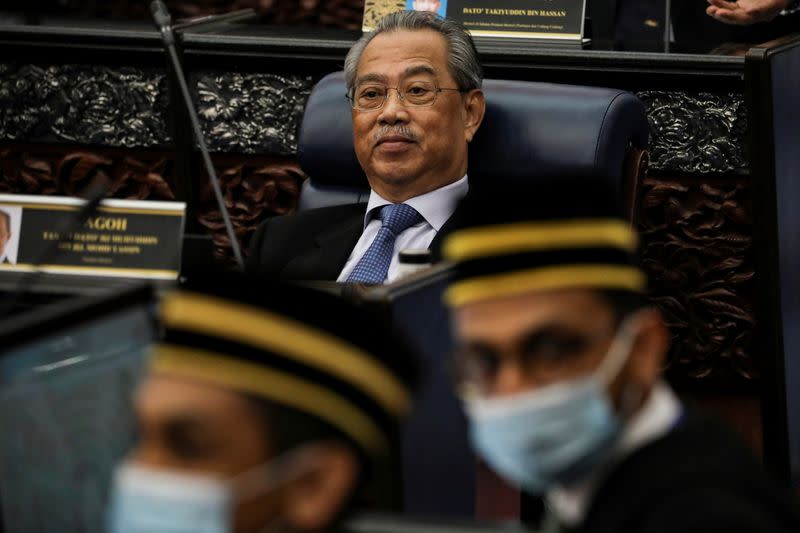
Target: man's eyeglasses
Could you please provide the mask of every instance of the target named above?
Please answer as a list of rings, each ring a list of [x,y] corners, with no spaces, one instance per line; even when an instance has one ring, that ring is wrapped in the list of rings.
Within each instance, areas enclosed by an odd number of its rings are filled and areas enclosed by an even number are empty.
[[[613,337],[613,330],[610,335],[606,330],[589,333],[568,330],[556,327],[534,332],[521,339],[514,354],[504,354],[497,351],[491,346],[479,344],[460,347],[453,355],[452,376],[458,389],[480,394],[484,391],[489,390],[495,381],[502,365],[512,362],[526,376],[541,383],[552,383],[572,374],[593,347],[603,344],[605,340]]]
[[[411,81],[401,87],[389,87],[383,84],[375,82],[364,82],[358,85],[346,95],[354,109],[361,111],[371,111],[381,109],[389,97],[390,88],[396,90],[401,103],[406,106],[421,107],[432,106],[435,102],[439,93],[445,91],[466,92],[456,88],[440,88],[435,83],[427,81]]]

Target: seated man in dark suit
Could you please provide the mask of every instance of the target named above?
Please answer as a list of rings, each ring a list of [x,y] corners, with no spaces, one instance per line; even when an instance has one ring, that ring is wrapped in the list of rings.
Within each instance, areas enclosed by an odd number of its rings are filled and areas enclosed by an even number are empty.
[[[544,531],[639,533],[781,532],[800,531],[800,519],[790,499],[770,481],[748,451],[717,422],[684,407],[660,376],[669,338],[658,311],[643,302],[646,278],[636,259],[637,238],[628,221],[616,216],[615,198],[596,181],[560,179],[549,187],[541,185],[534,191],[506,189],[498,192],[480,191],[480,201],[460,207],[463,227],[454,229],[444,244],[445,258],[456,262],[454,277],[446,294],[458,339],[457,374],[469,421],[473,448],[504,478],[530,493],[544,497],[548,510]]]
[[[289,279],[337,280],[342,282],[381,283],[396,278],[399,250],[430,248],[434,262],[438,257],[438,246],[459,201],[467,192],[468,145],[480,125],[485,111],[481,69],[473,42],[465,30],[455,22],[408,10],[385,17],[373,32],[362,37],[348,53],[344,69],[352,111],[355,152],[372,189],[368,203],[323,208],[269,220],[258,229],[251,242],[247,270]]]

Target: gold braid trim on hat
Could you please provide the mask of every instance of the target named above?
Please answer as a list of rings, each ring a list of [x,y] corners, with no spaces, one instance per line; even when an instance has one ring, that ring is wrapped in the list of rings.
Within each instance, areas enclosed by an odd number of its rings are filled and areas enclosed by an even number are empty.
[[[448,238],[444,248],[444,257],[451,261],[465,261],[478,258],[546,250],[605,247],[617,248],[632,252],[636,250],[638,243],[638,237],[627,222],[614,219],[586,219],[582,220],[565,220],[525,222],[475,227],[457,231]]]
[[[597,264],[599,265],[558,265],[525,270],[506,272],[454,281],[446,291],[444,297],[446,303],[453,308],[485,300],[514,296],[530,292],[577,288],[602,289],[619,289],[640,292],[646,287],[646,277],[642,271],[633,266]]]
[[[410,392],[392,372],[377,362],[375,358],[358,347],[325,331],[260,308],[200,294],[183,292],[170,295],[163,300],[161,306],[162,320],[167,327],[193,331],[203,335],[214,336],[249,345],[275,353],[327,373],[348,383],[373,399],[391,414],[399,416],[408,412],[411,403]]]
[[[234,359],[224,354],[161,343],[153,348],[151,368],[155,374],[185,377],[261,397],[317,417],[346,434],[371,454],[380,454],[389,448],[386,437],[376,424],[361,410],[349,401],[332,391],[302,378],[253,363]]]

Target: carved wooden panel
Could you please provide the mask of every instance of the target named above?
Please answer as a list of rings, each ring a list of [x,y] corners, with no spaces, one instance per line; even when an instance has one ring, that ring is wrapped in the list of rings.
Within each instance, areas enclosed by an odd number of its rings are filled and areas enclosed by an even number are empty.
[[[663,171],[693,173],[727,172],[746,169],[748,165],[744,150],[747,118],[743,95],[739,93],[720,94],[703,92],[653,90],[637,92],[637,96],[645,103],[650,127],[650,148],[651,168]]]
[[[292,158],[272,157],[249,157],[219,156],[214,161],[227,207],[230,213],[235,232],[245,251],[250,238],[260,222],[270,216],[287,214],[295,210],[304,175],[297,164]],[[205,172],[201,172],[198,197],[198,221],[208,233],[212,234],[217,258],[232,263],[232,254],[220,211],[217,205]]]
[[[170,141],[166,126],[167,88],[165,74],[155,69],[120,67],[115,68],[95,65],[18,65],[0,62],[0,140],[15,141],[71,142],[118,147],[154,147],[167,145]]]
[[[354,29],[360,29],[365,0],[165,0],[174,17],[183,18],[230,12],[237,9],[250,8],[254,9],[262,22],[272,24],[298,26],[296,25],[335,27]],[[128,18],[149,18],[149,3],[138,0],[66,0],[66,9],[73,13],[97,17]]]
[[[0,144],[0,193],[79,196],[93,180],[99,179],[108,185],[110,197],[143,200],[173,200],[174,159],[171,153],[164,152],[121,150],[103,150],[55,145],[30,145]],[[250,237],[260,221],[270,216],[287,214],[296,207],[303,175],[293,158],[266,156],[219,156],[215,161],[227,206],[230,211],[236,233],[245,249]],[[205,172],[198,170],[196,186],[198,191],[197,215],[200,226],[213,235],[216,256],[222,260],[231,261],[231,253],[227,236]]]
[[[77,147],[0,144],[0,193],[79,196],[93,180],[100,179],[108,188],[110,197],[141,200],[174,200],[172,180],[173,169],[172,156],[166,153],[145,151],[137,152],[118,152]]]
[[[195,98],[202,127],[210,150],[225,153],[292,155],[297,151],[297,129],[313,83],[311,77],[256,73],[208,72],[195,75]]]
[[[728,179],[652,177],[645,179],[642,187],[638,224],[642,232],[644,268],[651,278],[651,298],[661,309],[673,337],[673,345],[668,362],[670,374],[684,378],[741,382],[758,377],[752,340],[755,319],[753,314],[754,266],[752,240],[752,215],[749,184],[746,177]]]

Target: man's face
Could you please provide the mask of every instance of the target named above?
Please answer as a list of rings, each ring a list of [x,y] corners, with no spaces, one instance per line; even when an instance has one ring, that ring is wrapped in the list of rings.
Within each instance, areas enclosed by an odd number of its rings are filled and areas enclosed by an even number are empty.
[[[430,107],[416,107],[404,105],[399,99],[396,91],[389,90],[388,98],[381,109],[369,111],[352,110],[355,152],[373,190],[390,201],[401,202],[453,182],[462,177],[467,171],[467,143],[471,141],[483,117],[484,107],[483,93],[478,90],[465,94],[454,91],[438,92],[435,102]],[[444,37],[431,30],[385,32],[374,38],[364,50],[357,68],[356,87],[362,82],[377,82],[389,87],[406,87],[413,81],[433,82],[440,88],[458,88],[448,69],[447,62],[449,51]]]
[[[7,220],[5,216],[0,215],[0,257],[2,257],[5,251],[6,246],[11,235],[9,225]]]
[[[454,320],[459,347],[456,363],[461,383],[486,397],[508,396],[583,377],[595,371],[606,357],[618,328],[617,319],[610,305],[597,293],[587,290],[565,290],[529,294],[468,304],[454,311]],[[617,399],[623,386],[634,383],[646,394],[658,378],[661,363],[666,347],[666,336],[655,311],[637,312],[637,324],[641,324],[632,352],[624,368],[608,389],[611,397]]]
[[[347,502],[348,497],[354,490],[360,469],[357,457],[351,446],[336,440],[325,439],[299,444],[291,450],[280,452],[272,447],[280,428],[270,422],[270,411],[261,408],[252,400],[234,391],[182,378],[152,375],[147,377],[137,391],[134,404],[139,426],[139,440],[128,460],[135,465],[150,469],[213,477],[230,486],[235,503],[231,527],[237,533],[255,533],[277,523],[291,531],[319,531],[330,525]],[[251,473],[265,467],[262,490],[255,485],[244,489],[232,481],[242,474]],[[281,480],[277,486],[269,486],[269,475]],[[291,423],[290,419],[281,419],[282,423]]]
[[[415,0],[413,3],[413,9],[416,11],[421,11],[438,12],[440,5],[440,0]]]
[[[132,463],[148,468],[211,476],[224,481],[265,463],[273,454],[270,448],[265,419],[252,402],[235,392],[188,380],[163,376],[150,376],[140,385],[135,398],[135,408],[140,429],[139,440],[130,457]],[[234,520],[234,531],[257,531],[259,524],[267,523],[278,513],[279,503],[273,498],[253,500],[236,506]]]

